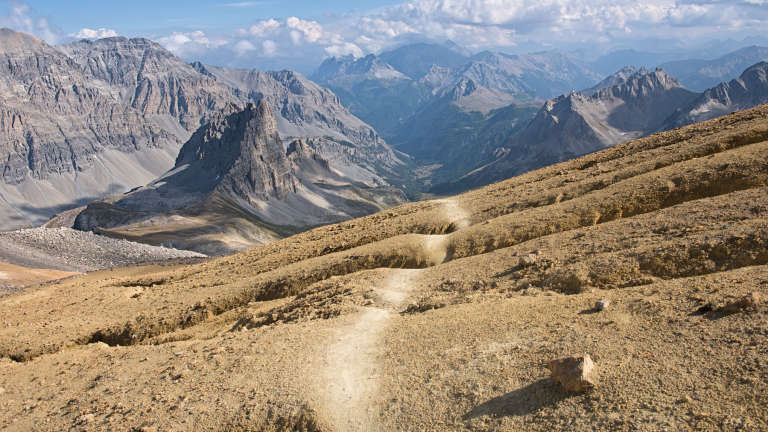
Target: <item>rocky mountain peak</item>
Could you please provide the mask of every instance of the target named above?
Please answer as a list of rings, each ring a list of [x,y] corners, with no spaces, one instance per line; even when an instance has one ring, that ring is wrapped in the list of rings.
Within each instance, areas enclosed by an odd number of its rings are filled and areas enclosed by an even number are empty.
[[[669,75],[662,68],[657,68],[651,72],[644,68],[641,68],[633,74],[628,76],[614,85],[597,90],[594,94],[596,98],[601,98],[613,96],[623,99],[629,99],[647,96],[654,93],[663,92],[682,87],[677,80]]]
[[[36,50],[43,46],[48,46],[45,42],[32,35],[16,31],[6,28],[0,28],[0,54],[18,53],[25,52],[31,52]]]

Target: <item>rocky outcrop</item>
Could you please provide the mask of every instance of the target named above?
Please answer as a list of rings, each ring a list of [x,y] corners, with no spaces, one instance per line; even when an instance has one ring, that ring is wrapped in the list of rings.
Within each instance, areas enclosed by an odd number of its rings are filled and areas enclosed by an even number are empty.
[[[404,201],[403,194],[393,188],[371,186],[348,177],[334,168],[313,145],[313,139],[296,139],[285,148],[279,134],[277,121],[265,97],[256,105],[251,104],[241,111],[218,114],[196,131],[180,151],[174,168],[153,182],[121,197],[89,205],[76,219],[75,227],[148,242],[166,243],[211,254],[231,252],[260,244],[315,226],[361,216]],[[151,235],[145,238],[136,238],[137,233],[164,232],[162,239]],[[193,226],[199,226],[201,220],[207,223],[204,232],[195,232]]]
[[[707,120],[768,102],[768,62],[760,62],[750,67],[743,72],[740,77],[729,82],[720,84],[706,91],[690,104],[677,112],[667,121],[662,129],[670,129]]]
[[[189,65],[152,41],[117,37],[53,47],[32,36],[5,29],[0,31],[0,172],[0,229],[37,225],[58,212],[116,193],[146,184],[171,168],[181,146],[195,130],[219,112],[231,112],[249,102],[265,98],[278,114],[277,126],[281,136],[289,137],[307,136],[322,139],[325,145],[316,147],[334,164],[343,167],[351,179],[384,186],[403,164],[372,128],[353,116],[341,106],[334,94],[291,72],[262,73],[257,71],[210,70]]]
[[[677,81],[660,69],[649,71],[643,68],[630,75],[623,68],[616,76],[607,78],[604,83],[617,82],[618,84],[601,88],[599,84],[587,95],[580,93],[572,93],[547,101],[530,123],[508,140],[508,151],[492,162],[470,173],[447,189],[452,190],[484,185],[530,170],[566,160],[653,133],[662,128],[669,116],[696,98],[697,94],[684,89]]]

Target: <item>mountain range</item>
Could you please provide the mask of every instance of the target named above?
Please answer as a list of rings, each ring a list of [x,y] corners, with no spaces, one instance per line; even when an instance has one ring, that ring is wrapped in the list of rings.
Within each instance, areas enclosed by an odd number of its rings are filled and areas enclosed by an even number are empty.
[[[198,128],[218,113],[242,108],[249,102],[265,99],[276,114],[278,131],[287,140],[301,136],[311,137],[308,143],[353,181],[376,188],[387,185],[390,178],[397,178],[404,164],[372,128],[349,113],[334,94],[294,72],[275,72],[241,71],[187,64],[157,44],[145,39],[108,38],[95,41],[86,40],[54,47],[32,36],[5,29],[0,31],[0,86],[4,90],[0,105],[0,173],[0,227],[10,228],[40,224],[59,211],[149,183],[172,167],[180,148]]]
[[[575,92],[547,101],[530,122],[507,140],[504,148],[493,161],[469,173],[453,183],[438,185],[432,189],[439,193],[476,187],[502,180],[511,176],[592,152],[637,138],[703,121],[768,102],[768,63],[761,62],[745,70],[740,78],[719,85],[702,93],[691,92],[661,69],[653,70],[625,68],[584,92]]]
[[[233,69],[183,61],[152,41],[117,37],[52,46],[30,35],[0,29],[0,85],[4,90],[0,105],[0,170],[0,226],[7,228],[39,224],[65,209],[84,206],[52,223],[155,244],[164,244],[217,254],[244,249],[317,226],[371,213],[428,192],[438,194],[469,189],[634,139],[768,102],[766,63],[753,64],[738,77],[697,94],[662,68],[625,67],[607,77],[598,70],[612,59],[588,62],[575,55],[554,51],[517,55],[489,52],[471,54],[453,44],[413,44],[376,55],[327,59],[312,77],[318,84],[295,72]],[[764,48],[749,47],[709,62],[706,68],[691,60],[687,81],[713,70],[728,78],[740,64],[763,55]]]
[[[418,165],[431,166],[423,180],[428,183],[453,179],[492,157],[497,141],[512,134],[533,116],[542,100],[576,89],[592,86],[601,76],[590,69],[588,64],[573,56],[556,51],[517,55],[483,51],[470,57],[453,45],[419,44],[357,59],[349,57],[327,59],[311,78],[333,90],[349,110],[374,127],[397,149],[412,156]],[[406,67],[411,59],[419,58],[417,67]]]

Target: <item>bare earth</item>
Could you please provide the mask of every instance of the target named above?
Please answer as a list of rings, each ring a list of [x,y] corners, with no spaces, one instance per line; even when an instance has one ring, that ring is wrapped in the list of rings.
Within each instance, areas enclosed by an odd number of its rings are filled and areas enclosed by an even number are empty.
[[[43,430],[224,430],[239,431],[518,430],[549,431],[768,430],[768,305],[728,311],[719,308],[753,291],[768,296],[768,105],[711,121],[642,139],[451,198],[403,205],[368,217],[316,229],[244,253],[191,265],[151,265],[99,271],[0,297],[0,430]],[[588,353],[598,366],[598,384],[590,393],[568,394],[552,381],[545,366],[552,358]],[[612,301],[605,311],[592,309],[600,298]]]

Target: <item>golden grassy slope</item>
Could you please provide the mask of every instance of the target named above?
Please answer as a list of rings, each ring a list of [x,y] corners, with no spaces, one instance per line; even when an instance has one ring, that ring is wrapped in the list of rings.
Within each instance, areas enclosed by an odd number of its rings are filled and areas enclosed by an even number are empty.
[[[768,294],[768,105],[639,140],[445,200],[409,204],[364,218],[306,232],[244,253],[191,266],[147,267],[96,273],[0,298],[0,355],[6,358],[0,382],[6,392],[0,424],[18,431],[35,424],[46,428],[127,429],[150,425],[177,430],[211,429],[256,430],[302,426],[309,430],[552,430],[761,429],[768,428],[767,312],[764,306],[746,314],[690,314],[709,304],[716,306],[753,290]],[[600,367],[600,385],[591,395],[565,395],[547,379],[543,364],[555,356],[588,351]],[[606,312],[590,313],[592,303],[603,296],[614,302]],[[520,260],[533,253],[533,264]]]

